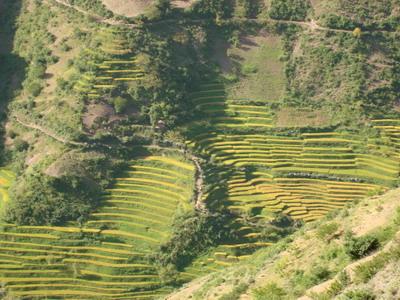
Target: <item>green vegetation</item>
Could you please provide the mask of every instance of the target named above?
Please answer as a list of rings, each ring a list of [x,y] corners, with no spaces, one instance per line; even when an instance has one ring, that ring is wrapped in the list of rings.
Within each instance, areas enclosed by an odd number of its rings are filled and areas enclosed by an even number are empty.
[[[209,275],[192,293],[194,299],[238,299],[245,293],[256,298],[289,299],[316,294],[312,286],[326,287],[316,298],[375,299],[378,292],[364,288],[396,260],[399,253],[389,254],[388,249],[399,228],[398,220],[390,223],[384,220],[396,206],[369,206],[377,196],[400,184],[400,116],[398,112],[399,74],[398,65],[398,3],[391,1],[365,4],[360,1],[300,1],[294,0],[250,1],[201,0],[193,3],[176,1],[154,1],[144,15],[132,18],[113,15],[100,0],[38,1],[23,0],[0,5],[2,29],[0,35],[7,43],[0,45],[0,88],[3,136],[0,177],[0,208],[3,214],[0,233],[0,281],[8,298],[156,299],[200,276]],[[350,217],[360,201],[365,204],[361,219]],[[382,227],[362,226],[367,214]],[[352,275],[345,267],[353,262],[356,266]],[[373,253],[377,254],[368,261],[362,260]]]
[[[299,21],[300,20],[304,20],[308,14],[308,10],[310,10],[310,5],[309,1],[289,0],[271,0],[271,6],[269,12],[269,17],[276,19],[295,20]]]
[[[72,5],[77,6],[85,10],[86,11],[91,12],[100,16],[107,18],[110,18],[114,15],[108,10],[107,10],[101,0],[94,0],[96,1],[88,0],[71,0],[68,2]]]
[[[379,242],[376,237],[370,236],[363,236],[358,238],[350,236],[349,235],[346,239],[345,248],[346,252],[350,257],[354,259],[358,259],[369,254],[372,251],[376,250],[379,246]]]
[[[272,300],[276,300],[283,299],[286,295],[286,294],[283,288],[279,287],[276,283],[270,283],[265,286],[261,288],[258,288],[253,291],[254,299],[259,300],[264,299],[268,297]]]
[[[157,250],[158,246],[172,234],[169,230],[176,212],[182,215],[191,211],[189,201],[193,187],[192,179],[194,167],[177,154],[173,156],[148,156],[134,160],[121,177],[116,179],[112,187],[102,198],[102,207],[89,215],[87,221],[80,220],[79,224],[67,226],[36,226],[36,220],[43,222],[53,221],[56,217],[63,218],[69,217],[68,213],[75,212],[73,207],[63,207],[60,203],[69,199],[69,205],[74,205],[71,191],[66,191],[67,196],[55,195],[58,202],[52,214],[41,211],[39,216],[34,212],[26,216],[34,226],[18,226],[5,223],[0,233],[1,263],[0,278],[11,296],[30,296],[35,295],[39,297],[67,295],[101,297],[108,299],[118,299],[122,297],[153,297],[166,292],[167,288],[161,289],[161,277],[149,258]],[[51,186],[42,187],[43,183],[31,178],[30,184],[36,184],[37,191],[46,199],[46,193],[55,193]],[[33,210],[39,207],[41,199],[37,197],[31,201],[37,203]],[[75,185],[75,190],[88,191],[87,187]]]

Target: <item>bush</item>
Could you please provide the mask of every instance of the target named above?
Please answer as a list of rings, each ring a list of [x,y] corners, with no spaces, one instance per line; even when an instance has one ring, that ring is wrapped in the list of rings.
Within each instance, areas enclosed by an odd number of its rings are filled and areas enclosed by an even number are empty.
[[[329,278],[331,274],[330,270],[326,267],[324,266],[318,265],[311,270],[311,275],[312,281],[316,284],[323,281],[328,279]]]
[[[78,6],[88,11],[99,15],[106,18],[111,18],[113,15],[113,13],[107,9],[101,0],[70,0],[70,4]]]
[[[335,233],[338,230],[339,226],[337,223],[331,222],[333,223],[330,223],[322,224],[318,229],[316,234],[319,239],[324,240],[328,237]]]
[[[300,0],[272,0],[270,9],[269,14],[270,17],[275,19],[296,20],[300,21],[305,19],[310,8],[310,5],[308,1]]]
[[[367,282],[378,272],[387,264],[391,257],[391,253],[381,253],[375,257],[371,260],[364,263],[358,266],[355,270],[356,280],[359,282]]]
[[[14,142],[14,147],[16,151],[21,152],[27,150],[29,148],[29,144],[25,141],[19,138],[16,138]]]
[[[27,86],[27,90],[33,97],[37,97],[41,92],[42,91],[42,87],[40,83],[38,81],[34,81],[28,84],[30,85]]]
[[[350,235],[347,235],[346,238],[344,245],[346,253],[353,259],[358,259],[363,257],[367,255],[371,252],[377,249],[380,245],[378,239],[375,237],[370,235],[366,235],[361,237],[354,237]]]
[[[241,283],[235,287],[234,288],[232,291],[220,297],[219,300],[232,300],[239,299],[242,294],[245,293],[248,288],[248,285],[244,283]]]
[[[218,244],[222,242],[236,241],[236,235],[233,230],[228,224],[230,219],[229,215],[219,214],[207,215],[194,212],[186,215],[178,216],[174,222],[172,236],[170,240],[161,246],[158,252],[152,259],[159,265],[160,269],[170,268],[173,264],[177,270],[181,270],[191,262],[196,257],[210,247]]]
[[[128,106],[128,100],[124,98],[120,97],[118,97],[114,100],[113,105],[114,103],[114,108],[117,113],[122,113]]]
[[[94,205],[91,199],[99,199],[100,192],[93,183],[85,180],[85,178],[76,176],[63,176],[59,178],[55,178],[41,173],[33,173],[28,175],[22,176],[16,181],[10,191],[11,205],[7,208],[6,221],[20,225],[61,225],[69,220],[75,220],[86,217],[90,210]]]
[[[251,73],[256,73],[257,71],[257,66],[253,64],[247,63],[242,66],[242,73],[246,75],[253,74]]]
[[[123,163],[119,161],[111,161],[102,155],[91,152],[80,154],[76,152],[72,152],[64,155],[47,168],[47,173],[54,173],[55,178],[36,170],[29,170],[29,172],[19,176],[10,189],[10,196],[11,200],[6,215],[7,221],[21,225],[61,225],[70,220],[84,220],[91,211],[97,206],[105,187],[110,184],[110,180],[121,167]]]
[[[265,286],[260,288],[253,289],[252,293],[253,295],[255,300],[266,300],[264,299],[273,300],[279,300],[283,299],[286,295],[285,291],[275,283],[270,283]]]
[[[344,297],[344,299],[349,300],[373,300],[377,298],[369,291],[367,290],[353,290],[348,292],[347,292]]]

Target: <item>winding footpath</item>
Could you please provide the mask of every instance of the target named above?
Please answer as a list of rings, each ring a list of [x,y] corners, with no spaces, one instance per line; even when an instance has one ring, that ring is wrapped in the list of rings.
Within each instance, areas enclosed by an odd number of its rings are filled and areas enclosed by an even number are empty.
[[[207,209],[203,200],[204,190],[204,172],[201,166],[200,162],[200,158],[192,154],[191,153],[189,158],[194,164],[196,169],[195,176],[195,207],[197,211],[203,212],[207,212]],[[49,137],[53,139],[66,145],[85,147],[88,147],[90,144],[82,142],[78,142],[69,140],[65,138],[61,137],[54,133],[46,129],[39,125],[33,123],[29,123],[21,120],[18,116],[13,116],[13,120],[24,127],[30,129],[36,130]],[[150,146],[146,146],[146,148],[161,149],[167,149],[167,148],[155,145]],[[176,150],[182,153],[186,156],[189,152],[183,149],[177,148]]]
[[[33,129],[39,131],[45,135],[52,138],[53,139],[67,145],[68,144],[74,146],[88,146],[88,144],[87,143],[72,141],[69,140],[59,136],[36,124],[24,122],[18,116],[14,116],[13,119],[14,120],[21,125],[27,128]]]
[[[248,21],[253,22],[261,24],[267,22],[274,22],[278,23],[298,25],[299,26],[308,28],[312,31],[327,31],[341,33],[353,33],[353,30],[342,29],[338,29],[327,27],[322,26],[318,24],[316,20],[312,19],[309,21],[301,21],[283,20],[268,18],[261,19],[255,18],[234,18],[231,20]],[[140,24],[128,23],[118,20],[114,19],[108,19],[96,14],[91,13],[81,8],[71,4],[66,0],[52,0],[55,2],[63,6],[76,10],[76,11],[94,19],[96,22],[114,26],[122,26],[127,27],[132,29],[136,28],[140,28],[144,25]],[[169,19],[160,21],[144,23],[146,25],[155,25],[173,23],[177,21],[176,19]],[[191,23],[201,23],[206,22],[211,20],[209,19],[191,19],[189,20],[185,20]],[[383,30],[363,30],[364,33],[373,32],[392,33],[395,31]]]

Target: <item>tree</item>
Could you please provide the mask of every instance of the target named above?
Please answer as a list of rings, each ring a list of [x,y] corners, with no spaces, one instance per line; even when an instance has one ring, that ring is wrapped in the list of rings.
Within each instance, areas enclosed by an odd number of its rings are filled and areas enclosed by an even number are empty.
[[[120,97],[118,97],[114,100],[113,105],[114,103],[114,108],[117,113],[121,113],[127,108],[128,104],[128,100],[124,98]]]
[[[161,17],[163,17],[167,15],[170,12],[171,8],[171,4],[170,0],[158,0],[156,4],[156,8],[159,10]]]
[[[353,30],[353,36],[357,38],[360,38],[362,36],[362,32],[361,28],[357,27]]]
[[[78,219],[81,216],[85,217],[95,205],[92,201],[100,196],[101,192],[95,184],[84,177],[70,175],[57,178],[36,172],[19,177],[10,190],[10,198],[13,200],[7,210],[6,217],[6,221],[20,225],[62,225],[65,221]]]

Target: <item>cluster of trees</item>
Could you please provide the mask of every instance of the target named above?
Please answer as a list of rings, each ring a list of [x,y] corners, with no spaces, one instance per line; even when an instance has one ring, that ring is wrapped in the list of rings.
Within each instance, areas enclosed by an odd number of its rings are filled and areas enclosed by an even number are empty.
[[[23,85],[30,94],[35,97],[39,95],[43,87],[43,81],[47,65],[54,63],[59,59],[52,55],[49,45],[55,41],[55,37],[47,30],[50,21],[54,16],[49,7],[39,2],[35,2],[33,12],[21,15],[18,24],[19,24],[15,39],[14,46],[19,55],[24,58],[28,66]]]
[[[372,117],[376,115],[385,114],[392,110],[397,101],[396,94],[399,90],[400,74],[398,69],[395,65],[385,64],[379,67],[373,63],[370,58],[377,50],[386,61],[393,61],[399,57],[396,48],[400,44],[393,35],[384,35],[379,32],[364,34],[360,34],[353,31],[353,34],[329,34],[311,37],[298,33],[289,37],[292,43],[297,42],[302,45],[302,55],[293,57],[291,47],[286,47],[288,60],[285,71],[288,82],[288,92],[285,99],[286,104],[314,109],[324,108],[330,110],[334,117],[334,121],[343,123],[358,120],[364,116]]]
[[[87,11],[101,16],[106,18],[110,18],[113,17],[113,13],[105,7],[101,0],[69,0],[69,4],[75,5],[82,8]]]
[[[232,17],[233,12],[234,8],[233,1],[231,0],[201,0],[195,2],[192,7],[191,11],[194,15],[213,18],[218,20],[220,19],[224,19]]]
[[[44,171],[42,166],[38,166],[33,169],[23,173],[16,181],[10,189],[10,196],[12,200],[7,207],[5,218],[8,222],[14,223],[20,225],[61,225],[70,220],[77,220],[82,223],[91,211],[98,206],[101,196],[104,192],[104,188],[108,186],[113,175],[122,167],[123,163],[119,161],[111,161],[106,156],[93,153],[82,154],[76,153],[70,153],[55,161]]]
[[[397,13],[392,13],[396,5],[395,1],[372,1],[368,2],[362,1],[339,1],[337,5],[336,10],[321,16],[321,20],[324,24],[333,28],[338,28],[351,30],[355,28],[356,26],[365,29],[373,30],[377,29],[396,30],[398,27],[400,17]]]
[[[153,258],[154,262],[160,267],[160,273],[164,275],[164,280],[169,281],[176,279],[173,275],[179,270],[180,271],[185,267],[191,263],[193,259],[197,257],[209,248],[224,242],[234,242],[238,240],[237,232],[229,225],[232,217],[225,213],[205,214],[197,212],[183,215],[177,217],[174,223],[172,236],[170,240],[161,246],[158,252]]]
[[[304,1],[305,0],[272,0],[271,5],[269,11],[269,16],[274,19],[294,20],[297,21],[305,20],[307,16],[309,9],[310,11],[311,6],[308,0]]]
[[[10,196],[13,200],[7,210],[6,215],[6,221],[21,225],[60,225],[69,220],[76,220],[87,215],[93,207],[94,203],[90,201],[101,194],[93,185],[77,176],[70,175],[57,178],[41,173],[37,172],[25,175],[18,179],[18,184],[13,186],[10,192]]]

